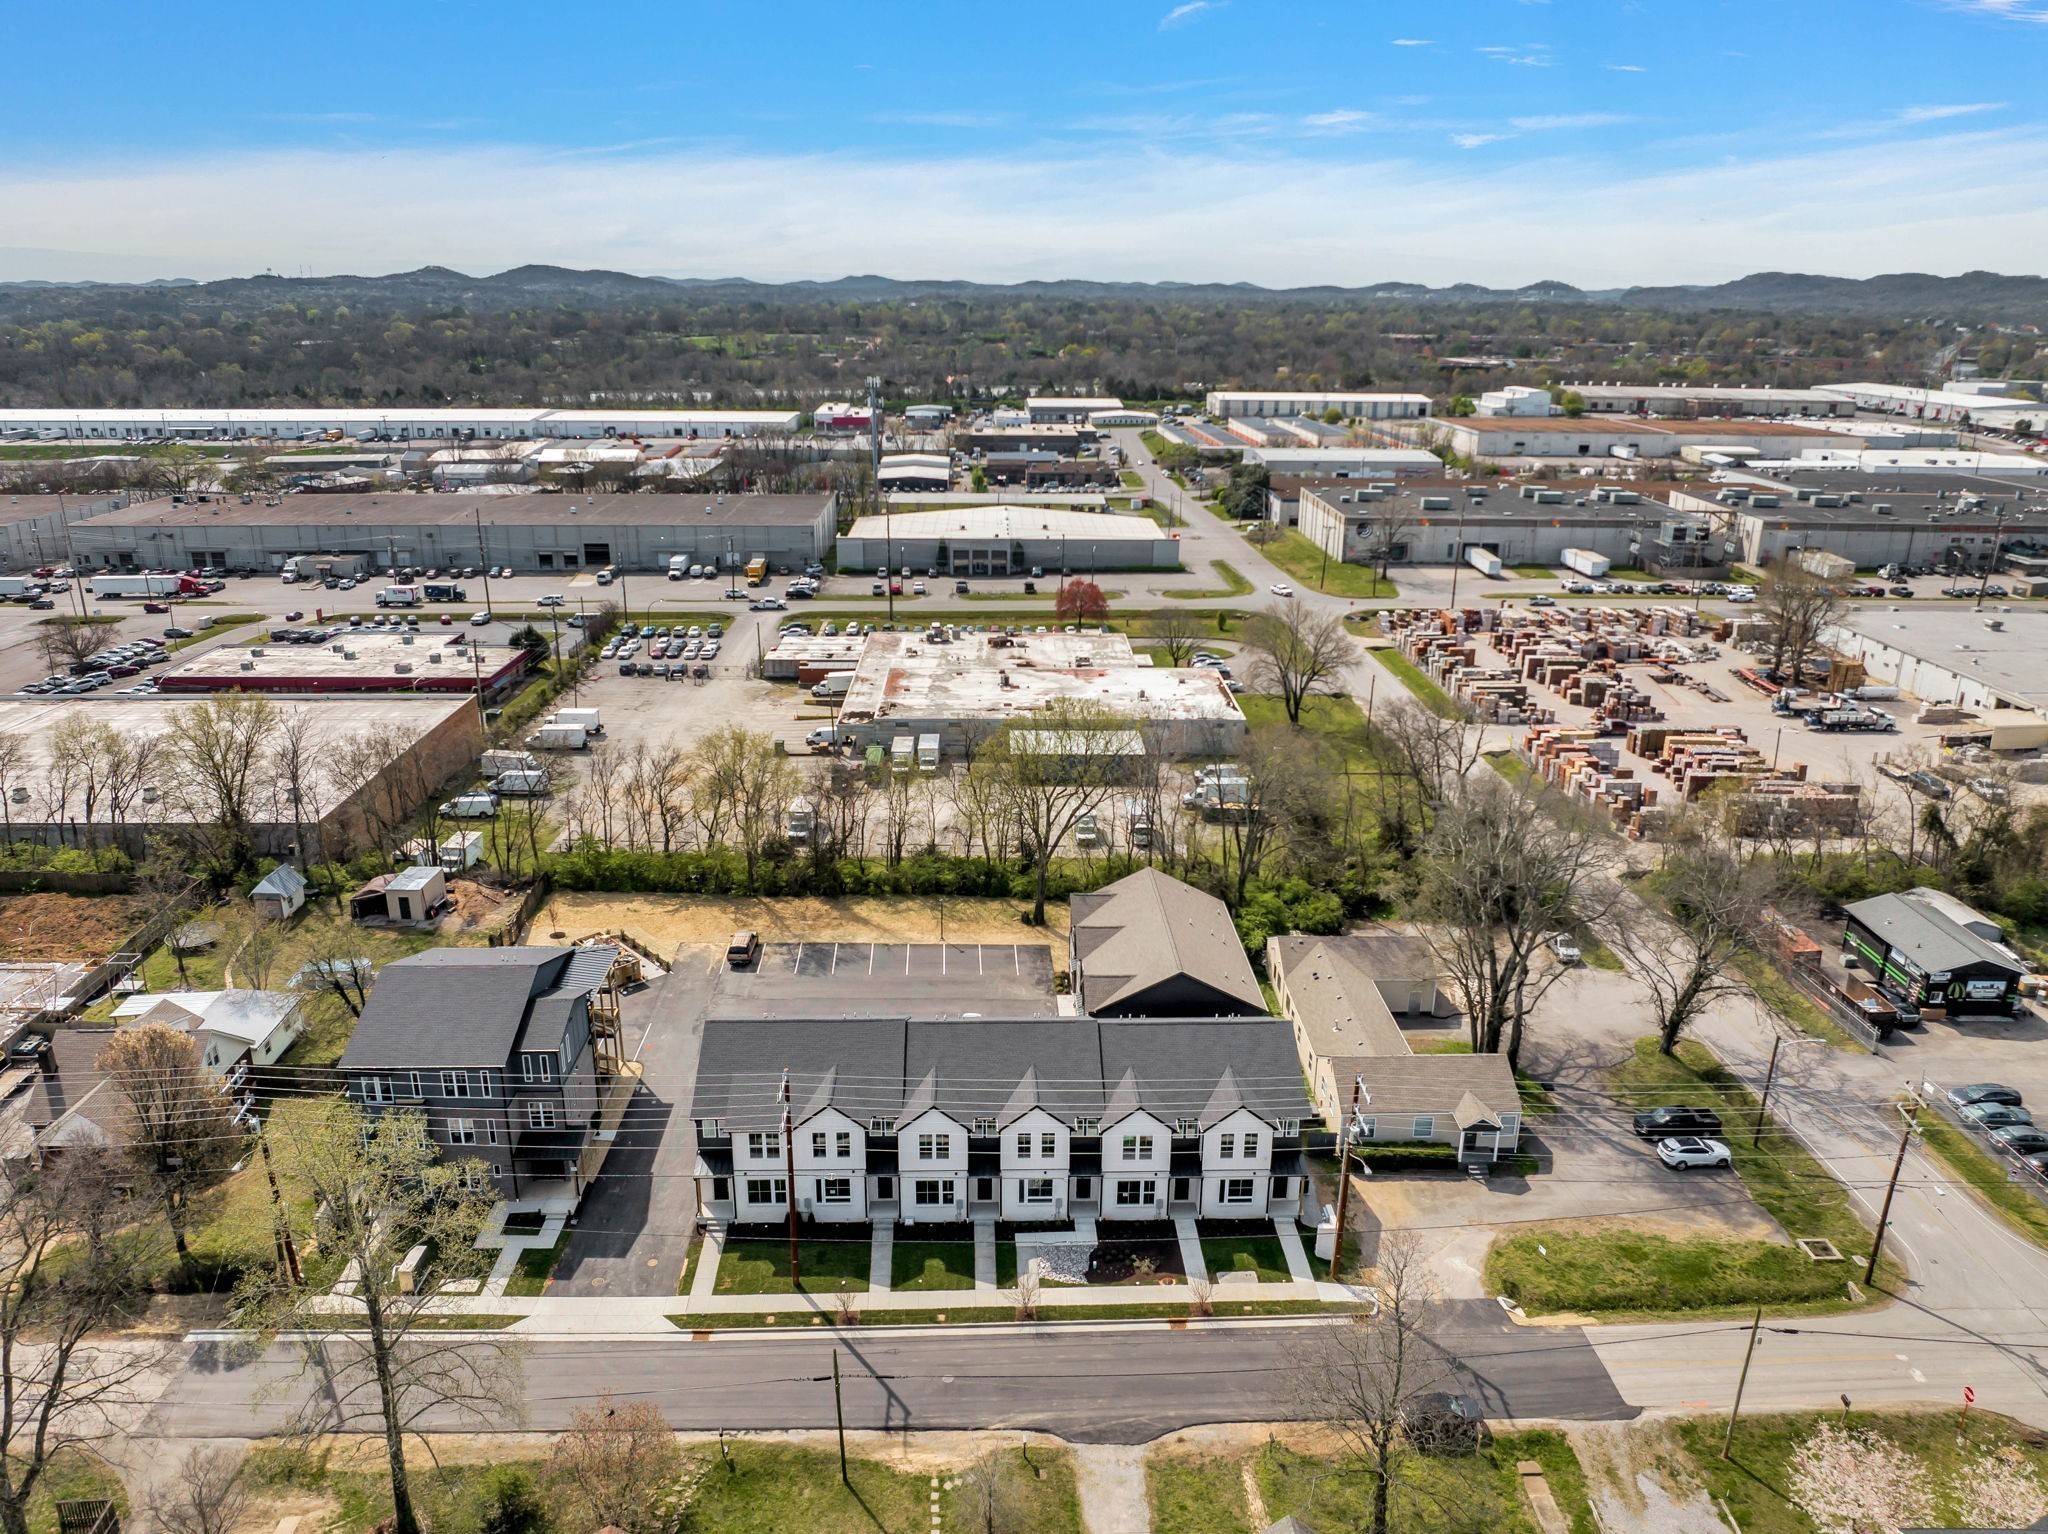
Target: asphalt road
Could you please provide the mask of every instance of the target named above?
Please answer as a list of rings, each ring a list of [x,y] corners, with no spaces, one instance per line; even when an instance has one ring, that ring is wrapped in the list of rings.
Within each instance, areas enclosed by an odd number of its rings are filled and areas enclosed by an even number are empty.
[[[636,1049],[643,1075],[602,1170],[579,1206],[574,1234],[558,1264],[551,1294],[582,1297],[667,1295],[676,1293],[696,1212],[692,1174],[695,1162],[694,1134],[688,1116],[707,1006],[713,990],[718,955],[710,948],[686,947],[676,955],[674,970],[627,1000],[622,1016],[629,1050]]]
[[[1185,1331],[1077,1326],[983,1334],[850,1332],[839,1340],[847,1427],[884,1430],[1031,1428],[1079,1442],[1138,1443],[1202,1423],[1279,1420],[1299,1413],[1288,1392],[1292,1351],[1313,1344],[1318,1326],[1289,1322],[1210,1325]],[[778,1337],[731,1331],[697,1341],[679,1333],[673,1341],[538,1341],[522,1358],[531,1430],[559,1430],[574,1410],[607,1389],[623,1400],[650,1400],[677,1430],[826,1428],[832,1426],[831,1342],[825,1335]],[[1440,1340],[1462,1363],[1470,1390],[1495,1418],[1625,1420],[1634,1416],[1581,1331],[1512,1327],[1489,1302],[1455,1302],[1445,1307]],[[249,1366],[235,1366],[212,1344],[193,1344],[191,1361],[158,1402],[146,1433],[185,1438],[242,1436],[279,1426],[309,1386],[296,1379],[300,1355],[282,1344]]]

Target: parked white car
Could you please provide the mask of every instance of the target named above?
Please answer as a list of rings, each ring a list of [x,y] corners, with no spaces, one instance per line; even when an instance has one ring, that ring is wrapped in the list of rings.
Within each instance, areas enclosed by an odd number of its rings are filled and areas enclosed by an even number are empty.
[[[1663,1163],[1676,1171],[1700,1168],[1726,1168],[1732,1164],[1732,1155],[1727,1145],[1722,1142],[1695,1137],[1681,1137],[1658,1141],[1657,1154]]]
[[[1549,937],[1546,942],[1552,953],[1559,962],[1566,965],[1576,965],[1582,961],[1582,950],[1569,935],[1564,933],[1557,933]]]
[[[1294,588],[1287,582],[1275,582],[1269,588],[1271,594],[1285,598],[1290,598],[1294,596]]]

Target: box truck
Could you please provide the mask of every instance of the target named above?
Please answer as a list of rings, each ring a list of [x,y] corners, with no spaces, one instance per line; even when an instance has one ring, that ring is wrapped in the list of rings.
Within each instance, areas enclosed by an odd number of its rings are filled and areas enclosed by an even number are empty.
[[[588,735],[581,726],[550,723],[544,725],[528,738],[526,744],[534,750],[582,750],[588,747]]]
[[[20,576],[0,576],[0,597],[31,596],[40,593],[43,588],[40,582],[28,577]]]
[[[768,563],[764,556],[756,556],[747,562],[745,569],[747,584],[751,586],[759,586],[767,579]]]
[[[912,735],[904,734],[893,737],[891,746],[890,761],[891,771],[895,773],[908,773],[913,763],[915,752],[915,740]]]
[[[420,605],[422,598],[420,587],[412,585],[395,585],[379,590],[374,603],[379,607],[411,607]]]
[[[936,733],[925,733],[918,736],[917,760],[920,770],[924,772],[936,772],[940,764],[941,748],[941,736]]]
[[[550,793],[548,774],[543,770],[521,768],[504,772],[491,779],[489,786],[492,792],[505,797],[544,797]]]
[[[675,555],[670,557],[667,569],[667,578],[672,581],[679,581],[685,579],[689,571],[690,565],[688,557],[684,555]]]
[[[463,587],[456,585],[443,583],[437,584],[429,583],[422,588],[424,600],[430,602],[443,602],[458,603],[466,600],[466,594]]]
[[[853,671],[831,673],[814,684],[808,691],[813,698],[826,701],[843,700],[847,695],[853,676]]]
[[[1500,576],[1503,568],[1502,561],[1498,555],[1483,548],[1475,547],[1468,550],[1465,557],[1467,564],[1489,578],[1496,578]]]
[[[519,750],[491,749],[483,752],[480,759],[480,771],[488,777],[515,771],[539,771],[541,766],[540,760],[529,752]]]
[[[558,710],[545,721],[547,725],[572,726],[579,727],[589,736],[600,736],[604,733],[598,709],[573,707]]]
[[[1591,550],[1568,548],[1562,551],[1561,562],[1565,568],[1590,579],[1598,579],[1606,576],[1611,567],[1611,561],[1605,556]]]

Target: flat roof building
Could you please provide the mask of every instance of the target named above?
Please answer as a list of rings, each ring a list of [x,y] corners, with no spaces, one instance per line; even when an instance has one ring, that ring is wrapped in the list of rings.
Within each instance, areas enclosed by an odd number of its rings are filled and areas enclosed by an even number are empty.
[[[861,517],[839,541],[839,567],[848,571],[907,566],[919,572],[934,568],[949,576],[998,576],[1019,574],[1034,567],[1085,572],[1124,569],[1179,569],[1181,545],[1148,518],[1032,505],[996,504]]]
[[[1966,418],[1974,424],[1990,426],[2008,425],[2022,418],[2031,418],[2038,428],[2048,428],[2048,407],[2039,403],[1963,391],[1931,389],[1871,382],[1821,386],[1821,393],[1851,401],[1859,409],[1903,416],[1918,420],[1957,421]]]
[[[427,626],[417,630],[337,628],[328,642],[315,644],[275,642],[221,646],[177,662],[158,675],[157,686],[167,693],[208,693],[234,691],[305,694],[371,692],[463,694],[495,699],[525,675],[529,663],[525,651],[508,644],[510,629],[501,623],[484,628]]]
[[[11,493],[0,498],[0,560],[8,569],[19,570],[70,563],[67,530],[75,523],[125,506],[130,498],[124,493],[108,495],[70,495]]]
[[[140,856],[150,832],[208,817],[204,795],[186,789],[180,768],[180,721],[193,717],[204,701],[194,698],[0,699],[0,734],[22,740],[26,759],[3,787],[8,796],[7,833],[12,839],[64,846],[119,845]],[[308,720],[307,758],[328,766],[301,784],[297,814],[266,764],[257,773],[252,830],[259,852],[289,857],[298,838],[319,833],[319,851],[341,860],[367,843],[371,827],[408,814],[457,773],[473,768],[484,739],[474,699],[385,698],[323,700],[310,704],[275,703],[276,710]],[[91,773],[77,758],[79,726],[102,724],[122,738],[131,766],[123,774]],[[87,780],[97,785],[88,807]]]
[[[1247,723],[1224,679],[1207,670],[1171,669],[1140,664],[1126,637],[1115,634],[961,634],[949,642],[934,642],[924,634],[883,632],[869,637],[837,717],[841,735],[859,746],[888,745],[899,735],[939,734],[947,755],[965,754],[1010,724],[1031,724],[1033,716],[1057,702],[1091,701],[1138,727],[1152,753],[1165,756],[1226,756],[1242,741]]]
[[[535,408],[421,407],[381,408],[294,406],[277,408],[182,409],[29,407],[0,409],[0,432],[57,432],[72,440],[138,440],[161,438],[220,440],[304,438],[334,432],[364,440],[462,438],[597,438],[615,436],[714,438],[795,432],[802,416],[794,410],[665,410],[640,408],[593,410]]]
[[[1857,449],[1867,444],[1860,438],[1797,422],[1763,420],[1723,421],[1668,419],[1649,421],[1597,415],[1533,417],[1480,415],[1434,419],[1427,427],[1402,428],[1411,439],[1424,429],[1441,434],[1455,450],[1470,457],[1496,460],[1517,458],[1672,457],[1688,447],[1745,449],[1793,458],[1806,449]]]
[[[1401,393],[1324,391],[1210,391],[1205,398],[1205,413],[1219,419],[1238,417],[1321,416],[1334,406],[1348,419],[1411,419],[1429,416],[1433,405],[1428,395]]]
[[[1873,679],[1891,683],[1924,702],[1954,704],[1984,712],[2026,710],[2039,715],[2048,708],[2048,615],[2035,604],[2006,611],[1974,611],[1966,607],[1919,607],[1902,603],[1872,605],[1848,613],[1823,637],[1842,654],[1862,661]]]
[[[1774,466],[1723,476],[1713,484],[1672,488],[1672,505],[1718,516],[1744,562],[1763,565],[1793,550],[1818,550],[1845,556],[1859,568],[1874,569],[1889,564],[1930,567],[1950,564],[1973,569],[1990,564],[1996,551],[2016,555],[2048,547],[2048,481],[1892,469],[1875,473],[1843,467],[1818,470],[1802,466]]]
[[[1116,397],[1089,397],[1033,396],[1026,399],[1026,410],[1029,421],[1034,424],[1086,422],[1093,413],[1122,410],[1123,401]]]
[[[757,555],[781,565],[816,561],[832,548],[837,506],[835,495],[587,494],[378,493],[251,498],[224,496],[139,501],[72,524],[72,545],[81,566],[116,569],[208,567],[276,571],[293,555],[315,551],[368,554],[372,567],[508,566],[525,573],[614,566],[631,570],[666,570],[673,555],[740,564]]]
[[[1353,478],[1438,476],[1443,472],[1443,461],[1434,454],[1420,449],[1331,446],[1298,446],[1274,445],[1249,447],[1246,458],[1265,465],[1271,473],[1302,477]]]
[[[1846,417],[1855,415],[1855,402],[1824,390],[1712,385],[1566,384],[1564,391],[1579,394],[1589,412],[1696,418],[1719,416],[1755,416]]]

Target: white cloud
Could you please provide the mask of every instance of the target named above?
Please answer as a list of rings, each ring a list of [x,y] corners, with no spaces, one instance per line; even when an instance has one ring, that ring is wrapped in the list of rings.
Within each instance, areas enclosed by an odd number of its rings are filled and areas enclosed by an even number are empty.
[[[1563,131],[1585,129],[1627,123],[1635,119],[1620,114],[1592,112],[1588,113],[1547,115],[1510,118],[1510,126],[1523,131]]]
[[[1464,132],[1451,134],[1450,138],[1452,143],[1462,149],[1476,149],[1512,137],[1512,135],[1493,133]]]
[[[1266,151],[1050,145],[1041,152],[878,158],[849,154],[742,154],[710,143],[578,157],[525,146],[344,148],[12,161],[0,167],[0,205],[10,213],[0,278],[218,277],[259,271],[388,272],[436,263],[484,273],[532,261],[680,275],[827,278],[858,271],[999,281],[1056,278],[1358,284],[1393,279],[1514,285],[1550,277],[1590,286],[1722,280],[1751,271],[2037,270],[2048,243],[2048,134],[2011,129],[1839,143],[1648,171],[1638,155],[1492,153],[1465,157],[1451,176],[1440,157],[1298,154],[1283,135],[1261,141]],[[219,188],[238,181],[265,187],[261,227],[219,217]],[[1075,183],[1120,186],[1118,218],[1070,196]],[[332,187],[378,184],[380,217],[366,221]]]
[[[1223,0],[1186,0],[1167,13],[1159,22],[1159,30],[1163,31],[1186,24],[1206,12],[1219,8]]]
[[[1309,115],[1303,119],[1304,127],[1326,133],[1359,132],[1375,125],[1380,121],[1376,113],[1357,109],[1338,109],[1332,111]]]
[[[1391,45],[1398,47],[1425,47],[1433,45],[1431,40],[1415,38],[1402,37],[1391,40]]]
[[[1645,67],[1637,64],[1622,64],[1610,63],[1602,66],[1610,71],[1632,73],[1641,73],[1646,72]]]
[[[1942,104],[1909,106],[1898,112],[1893,120],[1901,125],[1913,125],[2002,110],[2007,104],[2002,102],[1977,102],[1973,103]]]
[[[1949,0],[1953,9],[1990,15],[2002,19],[2048,24],[2048,0]]]
[[[1479,46],[1474,50],[1497,62],[1522,67],[1548,68],[1553,66],[1554,60],[1550,55],[1547,44],[1530,44],[1518,46],[1498,45]]]

